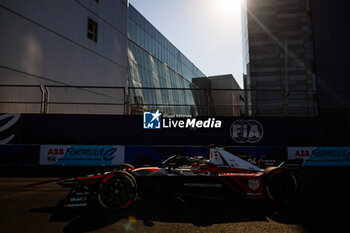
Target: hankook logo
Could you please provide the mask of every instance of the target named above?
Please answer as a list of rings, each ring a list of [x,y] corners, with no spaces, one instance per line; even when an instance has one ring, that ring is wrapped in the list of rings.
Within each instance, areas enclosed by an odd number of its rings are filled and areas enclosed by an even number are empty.
[[[257,121],[255,120],[245,120],[241,119],[234,122],[233,122],[230,128],[230,134],[233,140],[238,143],[256,143],[262,139],[264,132],[262,125]]]

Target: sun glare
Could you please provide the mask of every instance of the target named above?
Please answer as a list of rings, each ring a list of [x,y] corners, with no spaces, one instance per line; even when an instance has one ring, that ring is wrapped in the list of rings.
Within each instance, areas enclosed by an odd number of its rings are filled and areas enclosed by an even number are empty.
[[[224,14],[224,16],[229,16],[233,14],[236,14],[236,12],[240,11],[241,7],[241,1],[243,0],[217,0],[217,3],[219,7],[222,14]]]

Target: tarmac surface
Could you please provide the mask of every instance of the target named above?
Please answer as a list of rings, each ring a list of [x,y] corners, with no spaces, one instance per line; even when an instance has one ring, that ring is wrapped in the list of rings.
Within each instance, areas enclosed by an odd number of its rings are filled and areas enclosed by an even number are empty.
[[[320,182],[314,182],[327,176],[317,172],[313,175],[309,176],[300,183],[298,196],[297,200],[288,206],[282,207],[274,207],[267,203],[261,203],[251,202],[247,203],[237,202],[209,201],[199,200],[194,203],[182,203],[174,199],[141,199],[126,210],[121,212],[113,212],[91,208],[76,210],[61,210],[56,208],[59,198],[68,193],[69,189],[59,186],[56,182],[64,178],[55,176],[47,177],[24,177],[4,176],[0,177],[0,232],[8,233],[17,232],[51,233],[60,232],[153,232],[296,232],[343,232],[348,226],[349,213],[347,198],[349,196],[343,188],[338,186],[344,182],[348,183],[348,175],[337,181],[328,180]],[[322,190],[332,190],[326,193]],[[323,184],[322,188],[319,183]]]

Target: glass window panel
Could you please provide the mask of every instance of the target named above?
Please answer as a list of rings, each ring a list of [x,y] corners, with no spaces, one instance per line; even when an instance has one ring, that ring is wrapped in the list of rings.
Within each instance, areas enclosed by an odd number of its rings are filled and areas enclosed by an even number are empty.
[[[151,52],[154,56],[155,52],[155,41],[152,37],[151,40],[151,47],[152,45],[151,50]]]
[[[138,66],[142,66],[142,55],[140,50],[138,46],[137,49],[137,58]]]
[[[132,38],[135,42],[137,39],[136,40],[137,37],[137,30],[136,25],[132,20]]]
[[[151,85],[150,84],[149,75],[148,77],[148,72],[145,68],[144,71],[145,79],[146,87],[150,87]]]
[[[163,61],[162,56],[162,47],[159,43],[159,52],[158,50],[159,54],[158,56],[161,61]]]
[[[147,84],[148,87],[152,87],[152,81],[151,76],[149,70],[146,70]]]
[[[149,54],[145,52],[144,51],[145,57],[144,56],[145,60],[145,67],[148,71],[149,67]]]
[[[141,81],[143,88],[145,86],[144,79],[143,70],[141,66],[140,65],[138,71],[139,69],[140,83]]]
[[[145,29],[145,18],[141,16],[141,28],[144,29]]]
[[[142,18],[140,14],[137,12],[136,11],[137,17],[137,23],[140,27],[141,23],[141,18]]]
[[[145,47],[145,31],[144,30],[140,31],[142,32],[141,35],[141,44],[144,49]]]
[[[129,19],[127,23],[128,24],[127,37],[130,38],[131,38],[132,26],[131,22]]]
[[[137,36],[136,40],[139,45],[140,43],[141,34],[139,26],[135,27],[137,28]]]
[[[151,35],[154,40],[155,38],[155,31],[154,27],[151,27]]]
[[[145,69],[147,66],[147,53],[143,50],[142,49],[143,57],[143,65]]]
[[[156,49],[155,54],[158,59],[159,57],[159,45],[157,41],[156,44]]]
[[[148,87],[152,87],[151,77],[150,74],[149,70],[146,70],[146,74],[147,82]]]
[[[149,50],[148,37],[148,35],[145,31],[145,48],[148,52]]]
[[[149,35],[151,33],[150,30],[150,24],[147,20],[146,23],[146,31]]]
[[[142,79],[143,87],[147,87],[147,79],[145,73],[145,69],[142,67],[141,71],[142,69]]]
[[[130,12],[129,16],[133,21],[134,19],[134,10],[131,6],[129,9],[130,9],[129,14]]]

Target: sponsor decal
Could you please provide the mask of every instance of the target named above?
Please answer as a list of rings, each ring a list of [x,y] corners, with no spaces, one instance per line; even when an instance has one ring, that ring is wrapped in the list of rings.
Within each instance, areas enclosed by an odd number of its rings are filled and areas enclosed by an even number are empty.
[[[288,159],[300,159],[304,160],[302,166],[350,166],[350,147],[288,147]]]
[[[210,188],[214,187],[217,188],[221,188],[222,186],[222,184],[218,184],[204,183],[184,183],[184,187],[197,187]]]
[[[264,130],[262,125],[258,121],[254,120],[245,120],[241,119],[234,122],[233,122],[230,128],[230,134],[233,140],[238,143],[256,143],[261,140],[264,134]]]
[[[251,190],[256,191],[260,186],[260,181],[258,180],[248,180],[248,186]]]
[[[84,207],[88,205],[87,203],[74,203],[72,204],[66,204],[65,208],[66,207]]]
[[[78,202],[87,201],[87,197],[73,197],[69,199],[71,200],[69,201],[74,202]]]
[[[315,148],[311,147],[289,147],[288,150],[288,159],[300,159],[305,160],[309,159],[312,153]]]
[[[42,145],[40,148],[40,164],[43,165],[92,165],[90,166],[99,165],[114,165],[119,164],[124,162],[124,146],[101,146],[79,145]]]
[[[0,134],[8,129],[17,123],[17,122],[20,118],[20,114],[2,114],[4,115],[0,115],[0,121],[7,119],[9,119],[5,124],[1,125],[0,126]],[[6,144],[10,142],[15,136],[14,134],[11,135],[7,137],[8,138],[2,139],[0,137],[0,145]]]
[[[205,120],[202,120],[194,118],[190,115],[174,114],[176,115],[168,115],[164,114],[163,116],[158,110],[155,112],[143,112],[143,129],[159,129],[164,128],[162,129],[179,128],[181,129],[186,128],[221,128],[222,123],[221,120],[217,120],[214,118],[209,118]],[[180,118],[186,118],[184,119],[178,119]]]

